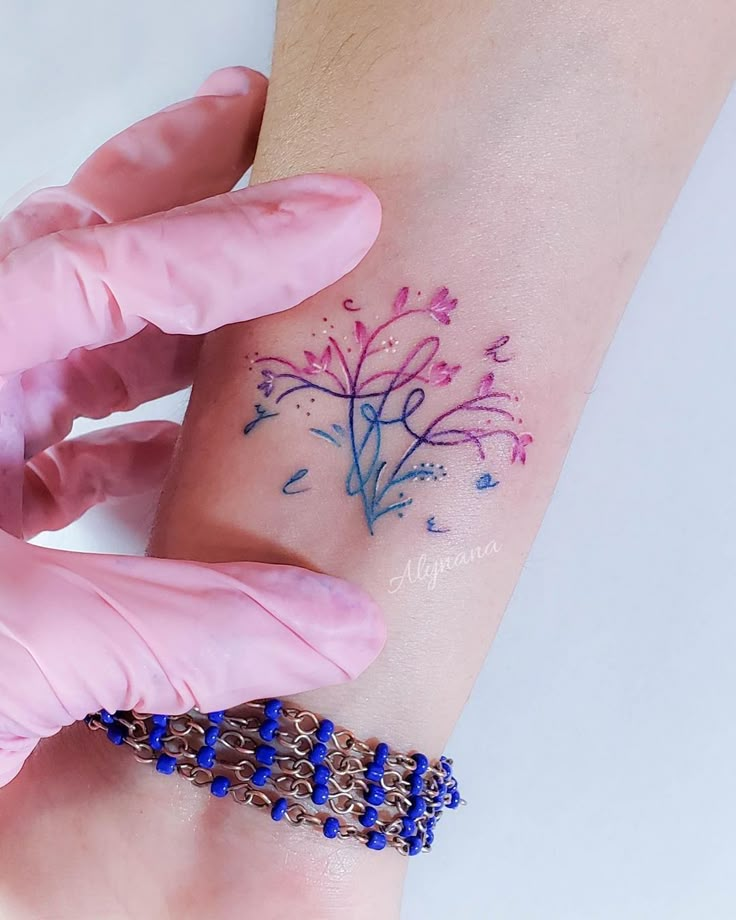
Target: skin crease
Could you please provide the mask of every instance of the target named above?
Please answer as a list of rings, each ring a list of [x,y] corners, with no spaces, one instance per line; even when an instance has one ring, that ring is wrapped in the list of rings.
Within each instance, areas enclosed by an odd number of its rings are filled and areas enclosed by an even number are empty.
[[[346,297],[383,309],[403,283],[429,291],[447,283],[466,311],[442,341],[454,363],[479,367],[475,342],[507,333],[515,345],[509,385],[523,397],[525,422],[535,438],[527,464],[494,493],[493,533],[503,552],[441,581],[430,597],[424,585],[379,598],[391,621],[387,652],[362,680],[344,690],[315,693],[304,701],[368,737],[379,734],[397,746],[422,746],[430,756],[440,751],[473,683],[550,495],[575,425],[621,311],[733,78],[736,14],[729,0],[664,3],[522,2],[410,3],[284,0],[280,5],[274,75],[255,170],[256,181],[310,169],[344,171],[364,179],[378,192],[384,206],[383,236],[367,260],[350,278],[289,316],[211,337],[202,365],[179,465],[163,508],[153,549],[172,556],[234,557],[246,551],[301,559],[374,588],[386,584],[431,538],[392,520],[374,542],[344,495],[293,511],[292,498],[263,499],[270,467],[305,441],[297,429],[282,432],[272,452],[251,453],[241,431],[253,404],[245,395],[245,354],[254,349],[291,355],[326,316],[334,317]],[[52,854],[46,880],[47,916],[98,917],[101,891],[111,891],[120,917],[168,916],[339,918],[397,917],[405,863],[398,857],[331,843],[170,783],[164,796],[159,778],[91,738],[81,767],[67,747],[80,740],[71,732],[54,747],[61,775],[47,776],[33,823],[21,803],[4,821],[3,855],[12,841],[13,870],[4,892],[17,917],[39,917],[36,854],[45,849],[52,817],[64,816],[78,833]],[[455,515],[457,544],[482,542],[485,530],[459,489],[450,489],[434,511]],[[112,772],[94,810],[79,807],[95,763]],[[82,856],[94,890],[64,880],[78,877]],[[469,810],[463,818],[467,834],[482,835]],[[32,760],[25,793],[39,788]],[[434,859],[442,870],[441,827]],[[122,824],[130,828],[119,853]],[[245,466],[254,487],[245,488]],[[78,777],[72,794],[67,776]]]

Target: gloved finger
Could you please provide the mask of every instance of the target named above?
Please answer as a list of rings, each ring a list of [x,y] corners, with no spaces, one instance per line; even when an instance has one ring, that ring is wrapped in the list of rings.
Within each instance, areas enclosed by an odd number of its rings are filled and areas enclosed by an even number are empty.
[[[33,240],[53,232],[130,219],[210,197],[230,190],[252,163],[265,101],[267,81],[261,74],[242,66],[217,72],[208,79],[196,97],[174,105],[135,124],[106,142],[80,167],[67,185],[36,191],[0,223],[0,258]]]
[[[0,591],[4,602],[0,617],[0,753],[0,784],[18,771],[31,741],[46,736],[100,708],[179,713],[196,706],[203,711],[221,710],[251,699],[293,693],[345,681],[356,676],[374,660],[385,640],[385,627],[378,606],[361,590],[335,578],[292,567],[253,563],[207,564],[154,559],[62,553],[0,537]]]
[[[70,431],[75,419],[81,417],[99,419],[118,411],[126,411],[151,400],[180,390],[191,384],[201,345],[201,337],[166,335],[150,324],[130,340],[97,349],[76,348],[67,359],[43,363],[23,373],[26,458],[30,458],[65,437]]]
[[[78,169],[71,181],[72,188],[93,204],[107,222],[118,222],[202,200],[232,189],[253,161],[266,98],[267,80],[262,74],[244,67],[228,68],[231,73],[210,77],[212,90],[218,85],[227,92],[201,94],[172,106],[134,125],[106,143]]]
[[[75,349],[67,359],[42,364],[23,373],[25,457],[29,459],[67,437],[76,418],[102,419],[115,412],[127,411],[154,399],[180,391],[191,384],[203,340],[202,336],[169,336],[153,326],[148,326],[131,339],[98,349]]]
[[[160,491],[169,468],[180,425],[165,421],[150,421],[129,424],[92,432],[81,437],[64,441],[38,455],[25,465],[23,495],[23,527],[25,539],[31,539],[42,532],[60,530],[72,523],[88,510],[110,498],[125,498],[146,492]]]
[[[335,282],[359,263],[374,242],[380,226],[380,206],[374,194],[360,182],[346,177],[315,175],[285,179],[234,192],[138,220],[56,233],[14,251],[0,265],[0,374],[8,375],[46,361],[66,357],[75,347],[101,345],[129,338],[150,322],[167,332],[197,334],[237,320],[285,310]]]

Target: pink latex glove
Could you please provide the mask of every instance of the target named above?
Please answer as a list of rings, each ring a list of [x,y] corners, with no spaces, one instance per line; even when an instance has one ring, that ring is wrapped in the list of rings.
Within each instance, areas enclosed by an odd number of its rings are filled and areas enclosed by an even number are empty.
[[[286,694],[350,679],[370,664],[384,642],[380,611],[364,593],[336,579],[291,567],[249,563],[214,565],[189,562],[58,552],[24,543],[21,538],[64,526],[109,494],[126,495],[161,485],[178,427],[166,422],[133,424],[61,443],[77,416],[99,418],[185,387],[190,381],[204,331],[293,306],[349,272],[371,247],[380,226],[380,208],[374,195],[356,180],[324,176],[300,177],[227,193],[252,161],[265,98],[266,79],[243,67],[214,73],[196,97],[146,119],[106,143],[78,171],[67,186],[37,192],[0,223],[0,513],[4,530],[0,532],[0,784],[10,781],[40,739],[100,708],[179,713],[195,706],[209,712],[272,694]]]

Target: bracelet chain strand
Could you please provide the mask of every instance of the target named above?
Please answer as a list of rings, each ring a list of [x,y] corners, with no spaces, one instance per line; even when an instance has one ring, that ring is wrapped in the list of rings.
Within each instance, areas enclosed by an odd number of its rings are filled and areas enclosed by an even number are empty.
[[[104,730],[112,743],[131,747],[139,761],[154,764],[160,774],[178,774],[197,786],[207,787],[214,796],[269,810],[272,819],[319,829],[325,837],[353,840],[377,851],[389,846],[408,856],[431,850],[436,827],[445,809],[454,809],[465,802],[460,796],[450,759],[443,757],[431,763],[423,753],[393,753],[385,743],[370,744],[312,712],[289,707],[278,700],[264,700],[246,704],[236,710],[205,714],[195,710],[177,716],[149,715],[131,711],[108,713],[105,709],[86,718],[90,730]]]

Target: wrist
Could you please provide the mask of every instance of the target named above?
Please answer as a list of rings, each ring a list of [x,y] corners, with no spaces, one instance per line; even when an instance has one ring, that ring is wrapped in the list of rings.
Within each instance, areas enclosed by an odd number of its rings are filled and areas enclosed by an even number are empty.
[[[52,916],[61,920],[139,920],[142,915],[153,920],[174,916],[182,920],[227,920],[252,914],[262,920],[298,917],[308,920],[373,920],[377,916],[397,920],[407,859],[393,851],[377,853],[347,843],[340,845],[305,828],[281,826],[253,809],[217,799],[185,782],[163,776],[99,737],[93,737],[83,725],[76,725],[43,743],[14,782],[2,792],[0,850],[3,854],[0,915],[17,920]],[[57,827],[73,828],[55,847],[48,844]],[[79,866],[84,866],[84,879],[80,884]]]

